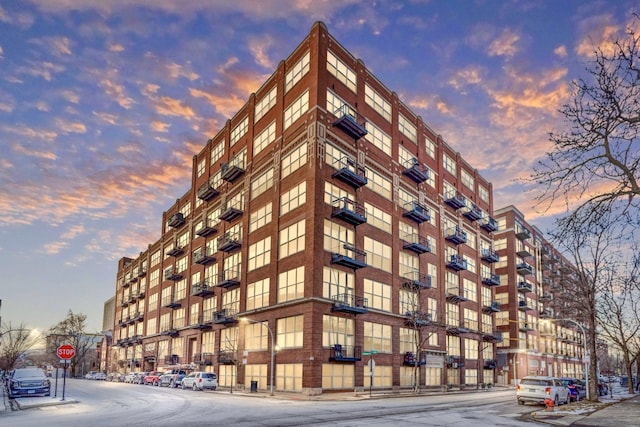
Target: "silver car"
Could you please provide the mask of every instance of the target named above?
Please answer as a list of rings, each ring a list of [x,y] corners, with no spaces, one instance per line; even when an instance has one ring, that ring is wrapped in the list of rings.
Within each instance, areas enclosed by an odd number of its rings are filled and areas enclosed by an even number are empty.
[[[539,404],[545,404],[546,399],[551,399],[556,407],[561,403],[567,404],[570,400],[570,391],[559,378],[544,376],[525,376],[517,386],[516,393],[516,397],[519,404],[523,405],[527,402],[531,402]]]
[[[189,388],[195,391],[207,389],[216,390],[217,386],[217,376],[215,373],[209,372],[196,371],[191,373],[182,379],[181,386],[183,390]]]

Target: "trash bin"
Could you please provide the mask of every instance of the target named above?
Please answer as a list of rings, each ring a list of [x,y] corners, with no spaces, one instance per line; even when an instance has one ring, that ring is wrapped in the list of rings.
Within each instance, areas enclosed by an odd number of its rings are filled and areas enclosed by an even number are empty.
[[[257,392],[258,384],[258,382],[252,380],[250,383],[250,392],[255,393],[253,392]]]

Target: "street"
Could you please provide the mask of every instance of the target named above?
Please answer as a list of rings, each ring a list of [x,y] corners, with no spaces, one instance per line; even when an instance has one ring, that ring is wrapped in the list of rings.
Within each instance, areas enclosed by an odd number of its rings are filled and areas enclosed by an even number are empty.
[[[38,425],[57,426],[112,426],[143,425],[166,426],[173,425],[188,426],[215,425],[239,427],[260,426],[385,426],[392,425],[455,426],[465,425],[484,426],[528,426],[540,424],[520,417],[541,408],[517,405],[513,390],[497,390],[474,392],[376,398],[355,398],[353,394],[328,395],[312,401],[294,394],[283,394],[272,397],[262,394],[231,393],[227,390],[205,392],[108,382],[73,379],[67,381],[66,399],[78,402],[63,405],[47,406],[7,412],[0,416],[0,424],[18,427]],[[61,386],[57,398],[44,398],[60,401]]]

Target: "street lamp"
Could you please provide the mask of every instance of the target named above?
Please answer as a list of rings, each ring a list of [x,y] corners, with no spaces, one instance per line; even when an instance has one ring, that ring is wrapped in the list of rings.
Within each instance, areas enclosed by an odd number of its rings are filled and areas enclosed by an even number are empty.
[[[274,372],[275,343],[272,329],[268,325],[268,323],[255,320],[247,318],[243,318],[239,319],[246,322],[259,324],[267,328],[270,336],[271,342],[270,368],[270,395],[273,396]]]
[[[549,319],[553,322],[569,322],[577,326],[581,331],[583,335],[583,345],[584,349],[583,360],[583,365],[586,365],[585,360],[587,357],[587,350],[588,352],[587,343],[587,337],[584,328],[581,324],[576,321],[572,319],[565,318],[563,319]],[[589,366],[585,366],[586,393],[587,401],[590,397],[589,376]]]

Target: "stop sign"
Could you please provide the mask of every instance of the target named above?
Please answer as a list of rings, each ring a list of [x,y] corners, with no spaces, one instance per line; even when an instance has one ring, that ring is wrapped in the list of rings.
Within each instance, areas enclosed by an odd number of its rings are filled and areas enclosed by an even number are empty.
[[[62,344],[64,345],[60,345],[57,349],[57,355],[60,359],[67,360],[72,359],[75,355],[75,349],[72,345],[68,344]]]

